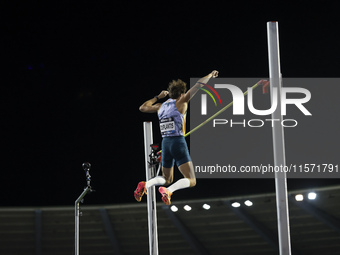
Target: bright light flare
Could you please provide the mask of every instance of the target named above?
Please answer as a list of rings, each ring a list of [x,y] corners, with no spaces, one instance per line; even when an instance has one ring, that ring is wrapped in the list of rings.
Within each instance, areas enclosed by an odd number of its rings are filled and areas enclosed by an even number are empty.
[[[308,199],[312,200],[316,199],[317,195],[315,192],[311,192],[309,193],[308,194]]]
[[[247,200],[243,203],[247,206],[252,206],[253,204],[253,202],[249,200]]]
[[[178,207],[177,207],[174,205],[173,204],[170,208],[172,212],[177,212],[178,211]]]
[[[188,205],[185,205],[184,208],[184,210],[189,211],[191,211],[192,208]]]
[[[295,200],[298,201],[303,201],[304,198],[302,194],[298,194],[295,196]]]
[[[206,210],[208,210],[212,207],[210,205],[206,204],[205,203],[202,207]]]
[[[231,205],[232,207],[237,208],[241,206],[242,205],[238,202],[233,202]]]

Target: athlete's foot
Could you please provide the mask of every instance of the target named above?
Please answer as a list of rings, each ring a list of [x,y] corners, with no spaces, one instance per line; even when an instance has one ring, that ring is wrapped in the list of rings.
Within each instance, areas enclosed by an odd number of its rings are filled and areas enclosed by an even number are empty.
[[[161,187],[159,188],[159,192],[160,192],[162,196],[162,200],[166,205],[170,205],[171,203],[171,197],[172,193],[168,191],[165,187]]]
[[[146,186],[146,182],[144,181],[140,181],[142,182],[139,182],[137,187],[135,191],[134,190],[134,195],[135,199],[139,202],[141,201],[143,195],[147,193],[146,187],[144,186]]]

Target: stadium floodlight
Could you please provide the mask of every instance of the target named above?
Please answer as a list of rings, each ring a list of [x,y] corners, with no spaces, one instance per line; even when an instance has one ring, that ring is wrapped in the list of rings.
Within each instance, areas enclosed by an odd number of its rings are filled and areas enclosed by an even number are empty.
[[[177,212],[178,211],[178,207],[177,207],[174,205],[173,204],[170,208],[172,212]]]
[[[241,206],[242,205],[238,202],[234,202],[230,205],[235,208],[236,208]]]
[[[191,211],[192,208],[188,205],[185,205],[184,208],[184,210],[189,211]]]
[[[295,196],[295,200],[298,201],[303,201],[304,198],[302,194],[298,194]]]
[[[316,199],[317,195],[315,192],[311,192],[309,193],[308,194],[308,199],[312,200]]]
[[[202,206],[205,210],[209,210],[211,206],[207,204],[205,204]]]
[[[249,200],[247,200],[243,203],[247,206],[252,206],[253,204],[254,203]]]

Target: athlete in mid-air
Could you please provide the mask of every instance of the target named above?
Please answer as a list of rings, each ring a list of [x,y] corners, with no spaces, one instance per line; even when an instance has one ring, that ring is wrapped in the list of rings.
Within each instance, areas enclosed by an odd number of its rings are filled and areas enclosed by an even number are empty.
[[[186,83],[179,79],[170,83],[167,91],[163,90],[159,95],[143,103],[139,108],[141,112],[148,113],[158,113],[161,132],[163,138],[162,143],[162,176],[155,177],[146,182],[144,181],[139,182],[134,194],[136,199],[139,203],[149,187],[156,186],[160,186],[159,191],[162,196],[162,200],[165,204],[170,205],[172,194],[177,190],[196,186],[196,179],[193,164],[191,160],[186,142],[184,137],[185,133],[185,115],[187,111],[189,101],[196,93],[203,84],[208,82],[210,78],[214,78],[218,76],[218,71],[214,71],[199,80],[191,89],[186,92]],[[179,180],[167,188],[160,185],[169,185],[173,182],[174,162],[184,177]],[[168,100],[162,104],[155,102],[169,95]]]

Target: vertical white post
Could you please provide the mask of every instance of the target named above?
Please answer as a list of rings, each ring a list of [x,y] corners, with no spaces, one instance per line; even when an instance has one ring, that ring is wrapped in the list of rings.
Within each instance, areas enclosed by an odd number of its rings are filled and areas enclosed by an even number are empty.
[[[148,221],[149,243],[149,247],[150,255],[158,255],[158,245],[157,222],[156,202],[155,191],[155,187],[152,187],[147,190],[147,199]],[[151,153],[151,146],[150,146],[153,142],[152,122],[143,122],[144,136],[144,146],[145,156],[146,178],[147,181],[154,177],[155,177],[155,170],[150,166],[149,161],[150,160],[149,156]]]
[[[79,210],[80,210],[79,206],[79,202],[76,201],[75,204],[75,255],[79,255]]]
[[[275,167],[286,166],[285,157],[284,130],[281,124],[282,123],[281,102],[281,85],[282,79],[280,67],[279,41],[278,26],[278,22],[267,22],[268,49],[269,59],[270,87],[271,85],[271,99],[273,99],[273,88],[277,88],[278,100],[277,108],[272,115],[272,119],[281,120],[279,121],[274,121],[272,130],[273,138],[274,164]],[[278,224],[279,250],[279,255],[291,255],[290,234],[289,224],[288,203],[287,188],[286,173],[283,171],[279,171],[275,173],[276,199]]]
[[[91,192],[91,187],[89,186],[88,185],[77,199],[75,202],[75,255],[79,255],[79,223],[80,209],[80,205],[79,205],[81,201],[90,190]]]

